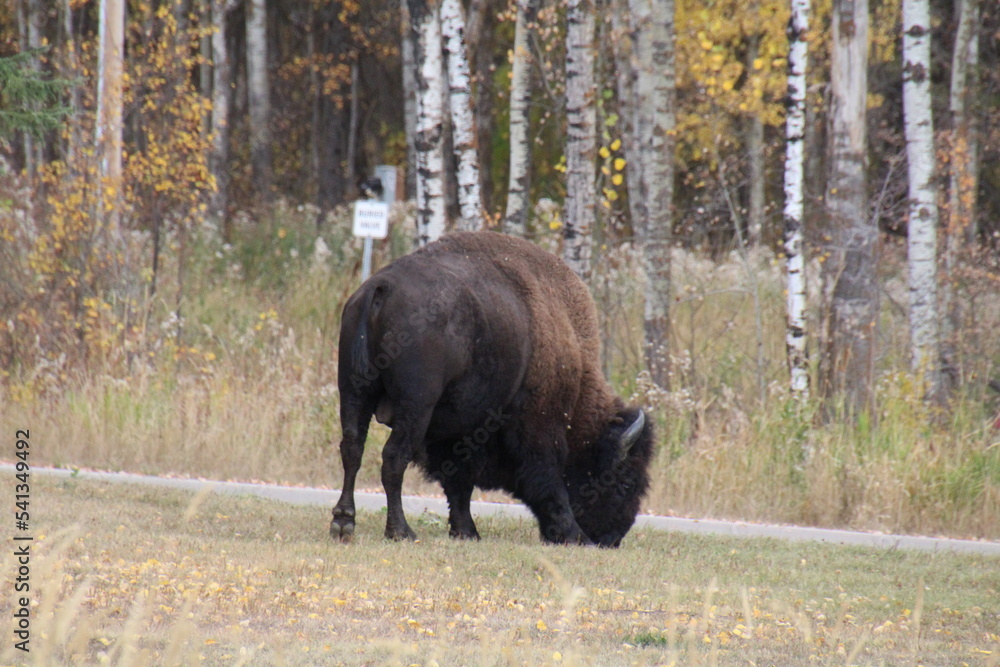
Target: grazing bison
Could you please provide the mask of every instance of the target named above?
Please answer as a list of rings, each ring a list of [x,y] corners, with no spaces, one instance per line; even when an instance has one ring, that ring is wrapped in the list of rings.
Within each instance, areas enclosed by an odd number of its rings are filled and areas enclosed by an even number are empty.
[[[341,399],[343,490],[332,516],[331,536],[348,542],[355,530],[354,486],[371,417],[392,428],[383,450],[381,475],[389,506],[385,536],[393,539],[416,538],[404,516],[401,501],[402,476],[411,460],[442,485],[449,503],[451,536],[479,539],[469,508],[474,487],[505,490],[524,502],[537,517],[543,541],[617,546],[631,527],[648,486],[647,470],[652,454],[652,427],[640,409],[627,406],[612,393],[600,370],[598,324],[594,303],[585,285],[555,256],[524,240],[489,232],[452,234],[392,263],[367,280],[345,305],[339,347],[339,387]]]

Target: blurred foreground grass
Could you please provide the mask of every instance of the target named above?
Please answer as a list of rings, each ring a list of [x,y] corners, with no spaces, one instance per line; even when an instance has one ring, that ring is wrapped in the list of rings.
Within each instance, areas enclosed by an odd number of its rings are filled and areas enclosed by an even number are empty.
[[[768,540],[712,538],[634,530],[619,550],[541,546],[533,522],[480,519],[481,543],[453,542],[440,516],[410,517],[422,539],[416,543],[391,543],[382,539],[383,516],[363,513],[353,545],[334,544],[327,535],[329,508],[305,508],[259,499],[94,482],[83,475],[66,480],[32,477],[33,559],[32,654],[15,652],[9,639],[0,650],[1,663],[56,664],[221,664],[230,665],[397,664],[402,665],[617,664],[852,664],[997,665],[1000,654],[1000,559],[978,556],[859,549]],[[16,567],[9,552],[0,565],[1,584],[10,592]]]

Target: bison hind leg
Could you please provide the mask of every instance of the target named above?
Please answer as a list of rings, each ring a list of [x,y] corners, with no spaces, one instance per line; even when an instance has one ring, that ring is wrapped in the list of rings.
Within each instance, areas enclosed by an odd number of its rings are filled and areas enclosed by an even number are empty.
[[[341,415],[343,437],[340,447],[344,477],[341,495],[333,511],[333,516],[330,526],[330,534],[333,539],[346,543],[352,540],[355,529],[355,511],[354,490],[356,477],[360,468],[365,443],[374,406],[372,398],[368,396],[342,396]]]

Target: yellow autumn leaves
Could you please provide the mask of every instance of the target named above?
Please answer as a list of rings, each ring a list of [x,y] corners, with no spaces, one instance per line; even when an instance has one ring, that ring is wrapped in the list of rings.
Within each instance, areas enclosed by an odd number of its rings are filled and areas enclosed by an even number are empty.
[[[611,209],[612,203],[620,199],[620,188],[624,183],[624,170],[627,163],[626,159],[618,154],[622,147],[622,142],[620,138],[616,138],[605,146],[601,146],[598,152],[603,161],[601,168],[601,174],[606,180],[602,188],[603,199],[601,203],[604,208]]]
[[[712,169],[718,145],[738,144],[742,118],[757,117],[766,125],[776,126],[783,122],[784,114],[782,101],[787,85],[787,39],[785,31],[789,16],[788,3],[775,0],[762,0],[758,3],[744,3],[737,0],[720,0],[709,11],[703,3],[684,0],[677,3],[677,86],[678,90],[677,153],[681,163],[707,161]]]

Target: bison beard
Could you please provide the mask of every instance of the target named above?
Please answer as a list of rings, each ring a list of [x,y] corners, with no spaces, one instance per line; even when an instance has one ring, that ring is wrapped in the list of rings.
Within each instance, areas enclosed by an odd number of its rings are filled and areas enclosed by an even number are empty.
[[[543,541],[617,546],[633,524],[648,485],[648,470],[653,444],[652,428],[639,409],[627,406],[611,391],[600,370],[597,313],[587,287],[555,256],[523,240],[489,232],[453,234],[391,264],[366,281],[344,306],[339,347],[339,387],[341,399],[343,491],[332,515],[331,536],[349,542],[355,527],[354,486],[371,417],[393,429],[382,453],[382,480],[387,499],[386,538],[415,539],[402,511],[401,490],[405,469],[412,460],[441,485],[449,501],[451,536],[479,539],[469,508],[473,488],[503,489],[523,501],[537,517]]]

